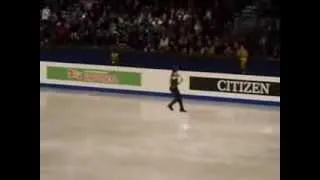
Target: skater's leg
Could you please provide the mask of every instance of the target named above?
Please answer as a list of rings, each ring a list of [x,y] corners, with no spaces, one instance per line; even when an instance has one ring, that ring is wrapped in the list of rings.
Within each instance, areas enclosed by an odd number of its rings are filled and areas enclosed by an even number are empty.
[[[173,110],[173,107],[172,106],[178,101],[175,97],[170,103],[168,106],[170,110]]]
[[[186,109],[185,111],[184,107],[181,94],[180,93],[178,89],[176,97],[178,102],[180,106],[180,111],[182,112],[186,112]]]
[[[177,95],[175,94],[177,94],[176,90],[172,89],[170,89],[171,93],[174,97],[174,99],[170,102],[168,106],[170,110],[173,110],[173,107],[172,107],[177,101],[178,103]]]
[[[177,98],[175,98],[170,102],[169,106],[172,106],[179,101]]]
[[[180,106],[180,111],[185,112],[186,110],[184,108],[182,99],[181,97],[178,101]]]

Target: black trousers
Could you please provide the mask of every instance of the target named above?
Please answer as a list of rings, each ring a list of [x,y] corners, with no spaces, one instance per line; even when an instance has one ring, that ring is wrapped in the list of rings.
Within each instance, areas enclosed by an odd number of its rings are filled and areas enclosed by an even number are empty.
[[[169,105],[171,107],[176,103],[178,102],[180,106],[180,110],[184,110],[183,102],[182,101],[182,97],[178,88],[170,88],[171,94],[172,94],[174,98]]]

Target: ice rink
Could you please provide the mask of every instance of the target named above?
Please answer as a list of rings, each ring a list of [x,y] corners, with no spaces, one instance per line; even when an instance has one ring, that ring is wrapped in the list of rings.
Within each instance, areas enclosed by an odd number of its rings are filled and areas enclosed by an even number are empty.
[[[238,104],[220,103],[185,100],[185,106],[189,113],[172,112],[165,108],[170,99],[138,96],[76,92],[40,89],[40,105],[41,109],[40,132],[40,180],[47,180],[280,180],[280,108]],[[178,110],[178,104],[174,107]]]

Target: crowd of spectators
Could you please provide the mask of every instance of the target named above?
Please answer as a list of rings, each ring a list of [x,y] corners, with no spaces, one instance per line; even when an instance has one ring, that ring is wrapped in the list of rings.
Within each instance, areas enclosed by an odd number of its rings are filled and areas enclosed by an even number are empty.
[[[248,49],[249,54],[258,54],[272,56],[278,58],[280,57],[280,45],[279,36],[280,22],[277,14],[272,11],[274,8],[269,0],[259,0],[257,4],[259,14],[257,14],[258,20],[257,26],[247,33],[238,33],[234,24],[235,14],[239,14],[244,7],[252,1],[242,1],[242,4],[235,4],[236,0],[213,0],[209,4],[201,1],[182,1],[127,0],[51,0],[49,4],[48,2],[40,4],[40,47],[63,45],[71,45],[110,46],[123,47],[150,52],[156,51],[182,53],[192,55],[213,55],[236,56],[240,47]]]

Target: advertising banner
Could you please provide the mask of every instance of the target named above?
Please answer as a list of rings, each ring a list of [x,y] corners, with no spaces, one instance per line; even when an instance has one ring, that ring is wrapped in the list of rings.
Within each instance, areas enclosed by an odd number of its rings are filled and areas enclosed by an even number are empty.
[[[81,82],[90,82],[104,84],[128,85],[135,86],[141,86],[141,73],[134,72],[116,71],[110,71],[93,69],[73,68],[65,67],[47,66],[47,79],[52,80],[78,81]]]
[[[190,79],[190,90],[203,91],[222,92],[227,93],[250,94],[254,95],[273,96],[280,97],[280,82],[257,81],[252,81],[235,79],[213,78],[203,77],[199,77],[191,76]]]

